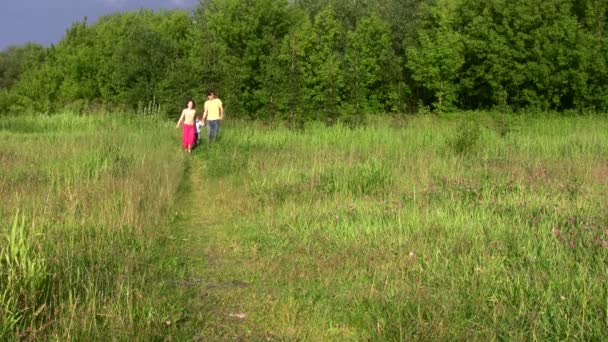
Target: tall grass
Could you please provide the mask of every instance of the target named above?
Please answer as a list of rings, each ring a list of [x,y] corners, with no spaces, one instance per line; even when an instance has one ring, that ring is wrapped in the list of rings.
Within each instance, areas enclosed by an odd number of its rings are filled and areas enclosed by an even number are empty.
[[[311,124],[298,131],[241,124],[224,129],[221,145],[202,154],[210,182],[222,183],[227,194],[240,193],[252,203],[249,213],[213,229],[224,231],[244,265],[231,272],[253,285],[251,299],[239,298],[241,310],[273,313],[238,331],[247,339],[269,332],[290,339],[317,340],[494,340],[604,339],[608,328],[608,234],[607,195],[608,120],[604,117],[541,117],[495,116],[485,113],[462,113],[439,118],[430,116],[380,121],[366,127],[354,128]]]
[[[156,306],[157,302],[147,301],[144,296],[149,276],[147,266],[159,241],[168,234],[165,224],[184,170],[184,160],[175,143],[175,130],[169,125],[152,118],[130,119],[113,115],[80,116],[62,115],[4,118],[0,124],[0,235],[0,339],[52,338],[57,340],[138,336],[133,328],[163,319],[152,313],[164,314]]]
[[[360,128],[307,124],[297,130],[237,122],[224,125],[220,142],[194,151],[196,174],[189,173],[172,124],[158,121],[155,115],[129,119],[112,116],[79,117],[67,115],[7,118],[0,122],[0,337],[4,339],[101,340],[160,340],[169,335],[214,341],[228,338],[331,341],[360,340],[515,340],[604,340],[608,325],[608,196],[608,119],[601,117],[529,117],[483,113],[463,113],[450,115],[383,118]],[[190,220],[189,243],[201,250],[171,252],[174,229],[184,229],[172,205],[176,197],[196,216]],[[191,175],[195,188],[178,190],[184,174]],[[193,295],[187,298],[172,295],[182,290],[175,284],[186,284]],[[225,318],[237,309],[248,317],[238,321]],[[201,281],[192,281],[190,272],[200,272]]]

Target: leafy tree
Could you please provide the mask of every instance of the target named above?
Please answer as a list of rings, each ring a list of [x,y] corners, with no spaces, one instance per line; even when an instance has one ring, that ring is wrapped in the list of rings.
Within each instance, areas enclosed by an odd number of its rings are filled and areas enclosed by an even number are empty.
[[[404,54],[406,47],[415,44],[416,38],[416,30],[421,19],[421,5],[426,5],[433,4],[436,0],[386,0],[376,2],[378,12],[386,21],[390,27],[393,39],[393,47],[396,53],[400,55]]]
[[[13,95],[6,89],[0,89],[0,116],[8,114],[10,111],[11,106],[13,106],[15,101],[13,100],[11,95]]]
[[[590,108],[595,110],[604,112],[608,110],[608,38],[606,35],[608,16],[608,1],[604,0],[579,0],[574,2],[574,12],[584,30],[579,36],[579,42],[582,46],[578,49],[582,57],[581,68],[585,70],[585,79],[584,90],[575,101],[575,106],[579,108]]]
[[[380,2],[373,0],[331,0],[327,2],[334,10],[336,17],[347,30],[351,31],[355,29],[359,20],[368,16],[372,13],[376,12]]]
[[[101,96],[96,78],[97,72],[97,65],[99,61],[99,57],[94,48],[96,37],[94,28],[88,27],[86,20],[74,23],[68,30],[66,35],[54,50],[55,56],[51,67],[59,71],[63,76],[58,87],[57,101],[60,101],[59,105],[70,105],[80,101],[84,103],[97,99]]]
[[[169,46],[158,33],[144,26],[134,25],[129,27],[124,38],[118,45],[112,59],[113,70],[111,75],[118,102],[123,103],[134,104],[140,101],[150,101],[156,96],[156,87],[162,76],[169,61]]]
[[[51,49],[47,62],[34,69],[29,69],[24,72],[20,80],[14,86],[11,90],[11,95],[15,102],[10,107],[10,111],[15,113],[28,112],[40,112],[51,113],[61,108],[58,104],[58,97],[59,89],[63,76],[58,69],[53,67],[54,55],[53,49]]]
[[[40,45],[32,43],[29,43],[22,46],[11,46],[0,52],[0,89],[10,89],[15,82],[19,79],[21,75],[25,70],[35,68],[43,62],[45,58],[45,49]]]
[[[309,63],[308,54],[311,50],[313,42],[310,38],[314,34],[311,21],[306,13],[300,13],[300,20],[284,38],[279,49],[272,55],[268,59],[264,64],[265,65],[262,95],[266,104],[265,109],[272,116],[280,115],[296,126],[301,126],[308,119],[312,112],[310,106],[310,95],[305,85]]]
[[[238,89],[232,79],[233,73],[232,65],[236,65],[227,54],[225,45],[213,31],[209,29],[207,22],[200,17],[195,17],[187,33],[187,39],[183,41],[184,54],[173,60],[160,84],[162,96],[172,108],[181,108],[189,98],[202,100],[206,99],[206,93],[210,90],[215,90],[221,95],[224,102],[233,102]]]
[[[263,62],[277,47],[289,29],[290,23],[287,0],[250,0],[246,1],[236,0],[216,0],[205,3],[202,20],[206,23],[205,30],[209,31],[216,43],[216,47],[226,52],[225,62],[230,64],[228,79],[238,89],[232,105],[244,112],[255,113],[264,105],[257,94],[261,87],[263,76]]]
[[[164,11],[155,17],[149,24],[150,29],[158,34],[165,45],[166,63],[163,69],[159,69],[158,79],[155,83],[154,92],[152,99],[157,104],[161,106],[161,110],[168,114],[173,114],[180,111],[188,99],[195,99],[201,96],[199,89],[202,76],[192,59],[198,52],[198,45],[195,41],[196,22],[186,11]]]
[[[437,110],[441,111],[452,108],[456,103],[459,89],[458,82],[461,69],[464,64],[464,47],[462,35],[454,27],[453,10],[450,6],[450,2],[444,1],[435,7],[425,6],[427,26],[422,28],[418,33],[417,46],[412,46],[407,49],[407,66],[416,82],[431,92],[434,100],[433,104]]]
[[[583,91],[585,75],[580,68],[582,60],[579,51],[580,29],[575,17],[571,15],[570,1],[565,0],[531,1],[515,0],[517,1],[495,0],[487,1],[471,0],[463,3],[457,16],[460,20],[459,24],[466,39],[466,71],[463,76],[464,92],[466,96],[465,102],[475,106],[511,105],[517,108],[530,107],[545,109],[562,109],[572,107],[576,93]]]
[[[344,79],[342,71],[344,45],[346,32],[341,23],[337,20],[334,10],[331,6],[327,6],[315,17],[311,33],[304,43],[308,48],[305,52],[306,60],[304,64],[304,81],[307,91],[305,98],[309,105],[308,109],[317,115],[316,119],[336,119],[339,113],[339,107],[343,98]]]
[[[608,0],[381,0],[201,0],[193,15],[184,11],[136,11],[105,16],[92,25],[84,21],[74,23],[60,42],[48,49],[32,44],[0,51],[0,112],[22,109],[49,112],[64,108],[82,109],[97,102],[133,109],[154,100],[171,110],[179,110],[187,98],[203,99],[206,91],[213,89],[220,93],[229,111],[254,118],[281,117],[300,124],[309,119],[334,121],[339,119],[358,120],[366,113],[400,111],[404,102],[432,104],[436,109],[509,107],[519,109],[530,107],[549,110],[585,109],[608,110],[608,39],[606,35]]]
[[[154,29],[160,25],[156,23],[167,13],[160,13],[156,15],[150,11],[141,11],[102,18],[97,28],[98,38],[94,49],[100,57],[98,68],[97,79],[103,99],[111,103],[126,105],[134,109],[138,104],[153,101],[159,94],[159,85],[172,59],[177,52],[174,43],[159,32]]]
[[[391,45],[391,33],[388,24],[378,16],[373,15],[361,19],[357,25],[356,30],[348,33],[345,57],[345,68],[344,73],[346,82],[346,100],[351,103],[358,114],[365,112],[396,111],[399,107],[399,94],[397,86],[400,80],[401,71],[398,59]]]

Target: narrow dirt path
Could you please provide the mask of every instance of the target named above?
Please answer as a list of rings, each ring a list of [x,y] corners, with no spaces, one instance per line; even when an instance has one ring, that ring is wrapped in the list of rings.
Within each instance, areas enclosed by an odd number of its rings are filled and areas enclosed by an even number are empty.
[[[178,215],[181,219],[177,222],[182,263],[187,269],[185,277],[178,282],[185,294],[186,316],[180,334],[192,335],[195,341],[247,339],[265,340],[274,336],[262,326],[270,312],[265,307],[272,302],[263,286],[259,286],[250,276],[257,273],[251,262],[252,252],[243,248],[244,244],[239,241],[239,236],[232,231],[231,227],[235,227],[252,213],[252,202],[241,193],[234,193],[234,187],[224,184],[225,180],[206,178],[205,162],[198,156],[193,156],[187,178],[187,187],[178,205]]]

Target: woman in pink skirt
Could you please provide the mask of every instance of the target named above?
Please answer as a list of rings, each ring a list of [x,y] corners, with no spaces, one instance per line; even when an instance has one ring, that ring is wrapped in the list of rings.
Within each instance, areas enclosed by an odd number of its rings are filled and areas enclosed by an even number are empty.
[[[189,100],[187,104],[187,108],[183,109],[180,117],[177,123],[176,128],[183,122],[182,129],[182,144],[185,152],[190,153],[195,142],[195,123],[194,123],[196,112],[195,107],[195,103],[193,100]]]

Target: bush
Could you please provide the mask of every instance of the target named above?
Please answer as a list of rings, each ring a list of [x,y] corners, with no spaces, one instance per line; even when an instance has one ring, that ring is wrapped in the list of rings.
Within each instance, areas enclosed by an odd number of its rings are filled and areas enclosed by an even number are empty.
[[[12,104],[11,97],[8,91],[6,90],[0,90],[0,116],[7,115],[9,112],[10,105]]]
[[[451,142],[451,146],[456,153],[462,155],[470,154],[473,151],[477,144],[481,134],[481,129],[479,123],[476,121],[467,120],[469,121],[464,121],[458,126],[456,134]]]
[[[499,114],[494,114],[493,117],[492,127],[489,128],[492,129],[501,137],[504,137],[510,134],[516,130],[516,122],[513,115]]]

